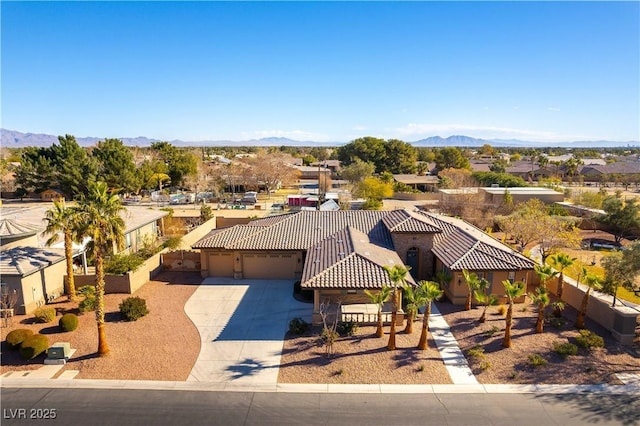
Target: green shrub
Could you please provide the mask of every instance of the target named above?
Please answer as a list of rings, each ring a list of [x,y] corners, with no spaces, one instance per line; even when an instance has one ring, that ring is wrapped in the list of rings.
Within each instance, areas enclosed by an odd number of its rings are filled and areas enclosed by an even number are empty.
[[[484,371],[492,367],[492,366],[491,362],[484,360],[480,362],[479,367],[482,371]]]
[[[604,347],[604,338],[588,330],[584,329],[579,331],[580,335],[576,339],[576,344],[580,347],[589,349],[595,347]]]
[[[48,339],[45,335],[39,334],[34,334],[23,341],[20,348],[20,354],[22,358],[27,360],[32,359],[43,353],[48,349],[49,345]]]
[[[149,311],[146,305],[146,301],[140,297],[134,296],[136,297],[129,297],[125,299],[120,303],[119,308],[120,313],[124,316],[127,321],[134,321],[148,314]]]
[[[77,293],[85,298],[80,302],[78,307],[80,312],[84,312],[95,311],[97,307],[97,303],[95,293],[95,287],[91,285],[87,285],[80,288]]]
[[[34,334],[32,330],[28,329],[17,329],[8,333],[6,337],[6,342],[9,349],[18,349],[23,341]]]
[[[553,350],[564,358],[570,355],[576,355],[578,351],[578,347],[574,344],[567,342],[563,343],[555,342],[553,346]]]
[[[504,305],[500,305],[498,308],[498,312],[501,316],[505,316],[507,311],[507,307]]]
[[[182,237],[176,236],[174,236],[169,238],[164,242],[163,246],[171,250],[175,250],[181,243]]]
[[[549,320],[549,324],[556,329],[561,329],[565,326],[566,322],[566,320],[562,317],[552,316]]]
[[[358,328],[358,324],[356,322],[352,321],[348,321],[344,322],[340,322],[337,326],[337,330],[340,336],[344,337],[345,336],[353,336],[355,332],[356,332]]]
[[[500,328],[494,325],[489,329],[484,331],[484,334],[488,337],[492,337],[501,330],[500,329]]]
[[[534,367],[538,367],[547,365],[547,360],[544,358],[539,354],[532,354],[528,356],[529,365],[533,366]]]
[[[476,359],[480,359],[484,358],[485,354],[484,356],[485,349],[479,346],[474,346],[474,347],[467,350],[467,355],[471,358]]]
[[[75,314],[71,313],[66,313],[61,317],[59,321],[59,325],[62,330],[66,332],[74,331],[78,326],[78,318]]]
[[[38,307],[34,312],[34,316],[37,322],[44,323],[48,323],[54,320],[56,316],[56,312],[55,308],[51,307]]]
[[[131,271],[135,271],[144,263],[144,259],[137,254],[116,254],[109,259],[105,264],[104,270],[106,274],[121,275],[125,274]]]
[[[309,329],[310,325],[300,317],[299,317],[292,319],[289,323],[289,332],[292,334],[299,335],[303,334]]]

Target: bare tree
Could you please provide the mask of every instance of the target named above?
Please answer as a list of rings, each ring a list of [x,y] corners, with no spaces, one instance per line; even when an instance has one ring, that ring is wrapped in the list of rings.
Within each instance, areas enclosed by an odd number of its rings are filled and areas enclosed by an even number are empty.
[[[329,358],[334,354],[333,345],[340,335],[337,331],[337,327],[339,320],[339,316],[341,304],[339,300],[334,306],[328,299],[320,303],[319,312],[323,322],[323,328],[321,338],[324,344],[327,358]]]
[[[18,295],[16,290],[9,291],[9,289],[3,286],[0,299],[1,318],[3,327],[7,327],[10,323],[13,316],[13,310],[18,300]]]

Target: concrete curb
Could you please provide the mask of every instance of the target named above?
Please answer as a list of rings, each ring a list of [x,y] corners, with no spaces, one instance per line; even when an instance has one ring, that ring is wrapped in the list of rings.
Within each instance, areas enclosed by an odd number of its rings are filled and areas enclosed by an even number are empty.
[[[421,393],[430,394],[452,394],[456,393],[465,394],[507,394],[511,393],[532,394],[576,394],[589,393],[612,394],[640,394],[640,385],[636,384],[616,385],[545,385],[475,384],[461,385],[444,384],[422,385],[362,384],[282,384],[248,385],[230,383],[157,381],[97,380],[75,379],[3,379],[0,383],[0,388],[60,388],[93,389],[162,390],[244,392],[312,393],[360,393],[393,394],[406,393],[417,394]]]

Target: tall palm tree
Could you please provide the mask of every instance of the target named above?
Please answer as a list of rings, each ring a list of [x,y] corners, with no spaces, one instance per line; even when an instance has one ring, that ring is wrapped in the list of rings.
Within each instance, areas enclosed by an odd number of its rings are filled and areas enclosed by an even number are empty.
[[[378,308],[377,317],[377,322],[376,337],[383,337],[383,329],[382,310],[383,304],[389,299],[392,290],[391,287],[385,285],[377,292],[372,292],[366,289],[364,290],[365,294],[369,297],[372,303],[376,304]]]
[[[67,291],[69,300],[76,300],[73,264],[73,242],[81,239],[79,233],[79,224],[77,220],[78,215],[76,209],[66,206],[64,200],[53,201],[53,206],[45,212],[45,219],[47,223],[44,233],[52,235],[46,242],[47,246],[54,244],[58,239],[59,232],[63,232],[64,247],[66,263],[67,285]]]
[[[388,350],[396,350],[396,331],[395,326],[399,304],[398,287],[403,287],[405,284],[405,278],[410,268],[399,265],[395,265],[392,267],[385,266],[384,268],[393,284],[392,303],[392,315],[388,345],[387,346]]]
[[[562,301],[563,292],[564,276],[564,270],[571,265],[578,259],[572,258],[568,255],[564,253],[559,253],[550,257],[550,259],[553,266],[559,269],[559,274],[557,294],[558,300]],[[556,311],[553,313],[557,316],[561,315],[561,311]]]
[[[526,290],[526,285],[522,282],[512,282],[508,280],[504,280],[502,283],[505,289],[505,293],[508,299],[509,307],[507,311],[505,326],[505,334],[503,342],[503,347],[507,348],[511,348],[511,332],[513,312],[513,300],[518,297],[524,294]]]
[[[585,325],[585,318],[587,311],[590,294],[591,289],[597,290],[601,290],[602,286],[599,281],[599,278],[593,275],[589,274],[585,278],[585,283],[588,288],[584,295],[581,303],[581,307],[576,318],[575,327],[579,329],[583,329]]]
[[[88,251],[94,256],[96,279],[96,319],[98,330],[98,354],[102,356],[107,354],[109,350],[106,340],[104,317],[104,294],[105,286],[104,257],[113,253],[114,247],[120,250],[124,245],[124,234],[125,224],[119,213],[125,208],[121,205],[119,197],[113,193],[108,192],[107,186],[103,181],[90,185],[88,194],[80,199],[78,210],[85,233],[92,239],[88,245]]]
[[[406,302],[407,322],[404,332],[407,334],[412,334],[413,330],[413,323],[418,312],[419,307],[424,304],[417,289],[410,285],[404,286],[403,292],[404,298]]]
[[[498,297],[494,294],[487,293],[488,288],[489,290],[490,285],[489,281],[483,278],[478,281],[478,288],[474,292],[474,296],[477,302],[483,305],[483,310],[481,316],[478,320],[479,323],[483,323],[486,322],[486,317],[487,307],[497,305],[498,301]]]
[[[470,310],[472,303],[472,297],[473,291],[477,289],[479,285],[480,280],[476,273],[470,272],[464,269],[462,272],[466,283],[468,288],[468,292],[465,304],[465,310]]]
[[[417,293],[419,294],[419,298],[425,302],[425,312],[423,317],[422,330],[420,339],[417,348],[424,351],[427,347],[428,329],[428,324],[431,313],[431,307],[432,301],[439,299],[444,294],[438,283],[431,281],[420,281],[418,284]]]
[[[544,325],[544,315],[545,307],[550,303],[550,299],[548,291],[545,286],[541,284],[541,285],[536,288],[534,292],[529,294],[529,296],[532,300],[532,302],[538,306],[538,314],[535,329],[536,333],[542,333]]]

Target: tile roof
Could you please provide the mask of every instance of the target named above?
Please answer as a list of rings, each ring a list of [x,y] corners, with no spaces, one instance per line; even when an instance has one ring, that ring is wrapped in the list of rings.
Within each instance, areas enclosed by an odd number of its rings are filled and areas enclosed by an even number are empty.
[[[389,248],[393,248],[391,238],[381,220],[389,212],[377,211],[301,211],[293,213],[286,214],[278,221],[275,216],[256,221],[259,225],[237,225],[228,229],[228,233],[211,233],[191,246],[195,249],[204,248],[220,248],[240,250],[305,250],[345,227],[350,226],[365,233],[373,243]],[[230,235],[237,235],[237,238],[231,238]]]
[[[510,270],[533,269],[535,262],[488,235],[472,225],[460,219],[432,213],[421,212],[419,213],[429,217],[439,226],[443,229],[443,233],[435,235],[433,252],[450,270]]]
[[[10,238],[13,239],[33,235],[43,230],[44,228],[43,226],[39,226],[34,224],[14,219],[2,218],[0,221],[0,239]]]
[[[385,285],[392,286],[393,284],[383,266],[404,265],[395,251],[371,243],[364,233],[354,228],[348,226],[310,248],[309,248],[301,282],[301,286],[305,288],[336,288],[365,289],[380,288]],[[409,283],[416,284],[408,273],[406,278]]]
[[[443,231],[424,218],[406,210],[395,210],[390,212],[381,219],[390,232],[407,233],[438,233]]]

